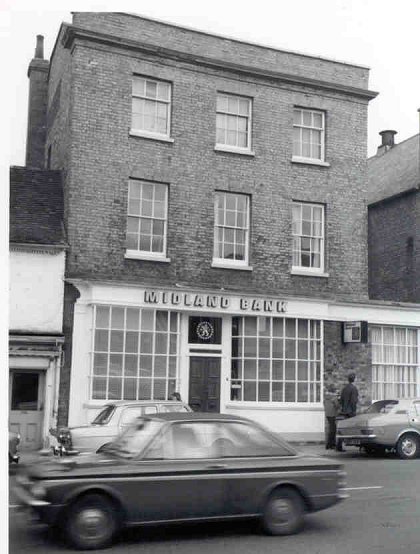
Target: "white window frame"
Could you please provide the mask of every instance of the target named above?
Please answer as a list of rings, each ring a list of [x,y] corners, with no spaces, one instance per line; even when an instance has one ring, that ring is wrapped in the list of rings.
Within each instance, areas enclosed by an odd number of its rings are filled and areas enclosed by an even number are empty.
[[[131,124],[130,134],[132,135],[162,140],[170,142],[174,140],[170,138],[171,128],[172,94],[172,83],[168,81],[137,75],[133,75],[132,86],[132,101]],[[155,101],[155,105],[162,104],[166,104],[167,114],[167,129],[165,133],[161,133],[157,131],[152,131],[142,128],[137,128],[133,126],[133,98],[137,98],[150,101]],[[161,83],[163,83],[169,87],[168,98],[166,99],[147,96],[146,91],[146,86],[147,82],[156,84],[157,87]],[[135,80],[143,80],[145,83],[145,92],[142,94],[135,92],[134,87]]]
[[[328,276],[325,272],[325,205],[323,204],[296,201],[292,201],[292,273],[297,274],[308,274]],[[294,265],[294,241],[295,237],[301,238],[308,238],[312,240],[317,238],[320,239],[320,267],[308,267],[300,265]],[[302,235],[302,212],[303,206],[310,207],[311,209],[311,213],[313,213],[313,208],[320,208],[322,213],[321,229],[322,233],[321,238],[313,235]],[[301,215],[299,221],[300,229],[300,233],[295,233],[294,229],[295,225],[294,216],[294,207],[300,207],[300,213]],[[311,217],[311,224],[313,224],[313,220]]]
[[[214,243],[212,267],[222,267],[242,269],[250,269],[249,264],[250,234],[250,196],[247,194],[222,191],[216,191],[214,205]],[[244,227],[233,227],[226,225],[219,224],[218,219],[217,201],[219,196],[222,195],[225,199],[228,195],[238,197],[244,197],[246,201],[246,221]],[[245,231],[246,236],[245,247],[245,255],[244,260],[235,260],[227,258],[221,258],[217,256],[218,244],[219,244],[218,237],[218,228],[241,230]],[[225,201],[223,205],[227,205]]]
[[[94,304],[92,315],[92,327],[89,386],[89,399],[94,402],[100,401],[104,402],[112,400],[125,399],[124,390],[124,383],[128,380],[135,383],[136,396],[128,400],[144,400],[149,401],[162,400],[161,395],[156,394],[157,384],[165,388],[165,399],[168,399],[174,388],[179,381],[180,337],[181,314],[173,310],[155,309],[133,306]],[[112,374],[111,363],[111,357],[115,354],[122,357],[121,375]],[[141,359],[142,355],[152,358],[152,363],[150,376],[142,376]],[[95,372],[95,358],[98,354],[107,357],[107,366],[105,372]],[[112,332],[123,334],[123,341],[122,350],[112,351]],[[95,337],[97,331],[108,333],[107,345],[105,349],[97,348]],[[95,379],[105,381],[105,398],[99,397],[94,398]],[[143,333],[152,335],[152,351],[142,352],[141,343]],[[97,321],[97,311],[102,308],[109,310],[108,325],[100,325]],[[116,326],[112,324],[112,310],[123,310],[124,315],[122,326]],[[139,313],[139,324],[136,330],[129,326],[127,312],[130,311]],[[111,379],[121,382],[121,396],[117,398],[110,394],[111,389],[110,384]],[[158,312],[167,312],[167,328],[161,331],[157,324]],[[151,381],[150,397],[139,396],[139,386],[146,381]],[[137,334],[137,352],[127,348],[127,334]],[[136,370],[135,374],[126,370],[126,355],[136,357]],[[166,353],[157,352],[157,335],[166,336]],[[143,328],[142,318],[143,312],[152,313],[152,327]],[[156,367],[158,357],[165,357],[165,374],[158,373]],[[171,360],[175,362],[175,374],[171,376]]]
[[[252,155],[254,154],[251,149],[252,129],[252,98],[219,91],[216,98],[216,142],[215,149],[224,151],[248,154]],[[217,116],[219,115],[243,117],[247,117],[247,146],[243,147],[229,144],[226,142],[217,142]],[[227,99],[235,99],[239,101],[246,101],[248,104],[248,115],[244,116],[237,113],[230,112],[227,110],[223,111],[218,108],[218,100],[223,97]]]
[[[392,398],[420,398],[420,328],[379,325],[369,325],[370,341],[372,348],[372,400],[380,400]],[[410,343],[407,336],[409,330],[416,334],[416,344]],[[404,342],[398,342],[398,334],[405,334]],[[385,340],[385,331],[388,335],[392,334],[392,342]],[[414,377],[414,379],[401,379],[402,375]],[[375,334],[380,337],[378,341],[373,340]],[[398,388],[403,391],[403,395],[398,395]],[[388,395],[387,388],[392,390]],[[410,355],[409,349],[413,350]]]
[[[303,408],[321,406],[323,399],[323,377],[324,359],[323,355],[324,335],[324,326],[322,320],[294,318],[280,318],[268,316],[234,316],[242,320],[241,332],[234,335],[232,330],[232,340],[238,340],[240,344],[239,355],[231,358],[230,394],[236,387],[243,390],[239,393],[240,399],[233,399],[229,397],[228,406],[265,407],[285,407],[298,406]],[[285,401],[287,385],[294,386],[295,398],[299,399],[299,388],[301,384],[306,384],[307,400]],[[256,400],[243,400],[246,382],[255,383],[256,387]],[[269,394],[269,400],[258,400],[258,388],[261,381],[270,383]],[[245,364],[247,360],[256,361],[256,378],[250,378],[245,376]],[[245,319],[257,319],[256,334],[250,334],[244,331]],[[245,339],[256,339],[256,355],[246,355]],[[261,380],[258,368],[259,364],[263,359],[269,368],[269,377]],[[282,400],[273,400],[273,385],[276,381],[282,385]],[[298,379],[299,365],[303,362],[307,365],[309,379],[303,380]],[[286,332],[286,319],[294,321],[295,329],[295,337],[289,337]],[[273,379],[273,366],[276,363],[282,366],[283,379]],[[260,340],[269,341],[269,354],[260,357]],[[295,365],[295,379],[286,378],[286,365],[291,362]],[[277,357],[274,352],[274,340],[282,341],[283,355]],[[294,358],[287,358],[287,352],[286,341],[294,341]],[[275,335],[273,329],[273,320],[276,320],[283,329],[282,337]],[[302,341],[307,343],[306,359],[299,356],[299,345]],[[299,335],[299,327],[302,323],[307,326],[308,331],[305,337]],[[234,377],[233,372],[233,364],[235,360],[239,365],[240,377]],[[261,327],[269,321],[269,332],[261,332]]]
[[[166,256],[167,248],[167,235],[168,213],[169,184],[160,183],[137,179],[129,179],[128,193],[127,212],[126,235],[128,232],[128,218],[130,217],[138,219],[140,224],[141,219],[149,219],[153,221],[158,220],[163,222],[164,229],[163,234],[163,247],[162,252],[156,252],[144,250],[126,249],[125,258],[147,259],[157,261],[163,261],[168,262],[171,260]],[[140,200],[140,214],[134,214],[130,213],[130,184],[134,182],[147,185],[158,186],[156,185],[165,187],[165,213],[163,218],[158,218],[151,216],[145,216],[141,215],[141,197]],[[138,235],[140,238],[140,230]]]
[[[324,111],[295,106],[293,110],[293,148],[292,161],[320,165],[330,165],[325,162],[325,122],[326,120]],[[321,155],[319,158],[315,156],[302,156],[302,137],[300,138],[299,145],[300,154],[294,154],[294,149],[295,141],[294,136],[296,128],[300,130],[300,135],[302,135],[302,130],[306,129],[310,131],[320,131],[321,139],[320,143],[321,149]],[[317,128],[314,124],[308,125],[303,123],[303,113],[310,114],[312,122],[315,115],[321,115],[322,126]],[[301,118],[300,116],[301,121],[299,124],[295,123],[295,113],[300,111]],[[312,140],[311,142],[311,148],[312,146]]]

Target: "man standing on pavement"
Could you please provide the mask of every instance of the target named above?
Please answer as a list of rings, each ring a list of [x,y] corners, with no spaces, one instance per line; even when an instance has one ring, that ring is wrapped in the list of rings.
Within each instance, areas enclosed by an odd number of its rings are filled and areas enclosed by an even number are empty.
[[[358,401],[358,390],[354,383],[356,377],[355,373],[351,372],[348,376],[348,384],[342,389],[340,397],[341,409],[341,414],[346,418],[354,417],[356,414],[357,405]]]
[[[340,396],[340,400],[341,408],[340,415],[345,418],[350,418],[355,416],[356,414],[358,399],[358,390],[354,383],[356,376],[354,372],[350,372],[348,376],[348,384],[344,386],[341,392]],[[343,451],[342,440],[337,440],[336,447],[337,451]]]
[[[324,396],[324,407],[326,422],[326,440],[325,449],[334,449],[336,445],[336,418],[339,412],[340,407],[340,403],[338,398],[336,389],[333,385],[329,385],[326,390]]]

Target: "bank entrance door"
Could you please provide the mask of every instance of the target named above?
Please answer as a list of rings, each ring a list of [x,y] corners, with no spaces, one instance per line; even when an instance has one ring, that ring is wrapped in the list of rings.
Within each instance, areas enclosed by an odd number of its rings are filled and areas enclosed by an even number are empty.
[[[9,379],[10,395],[9,429],[19,433],[21,437],[20,450],[33,450],[38,449],[42,446],[41,442],[44,410],[43,408],[44,396],[44,382],[45,372],[39,371],[11,370]]]
[[[190,360],[189,393],[189,404],[194,411],[220,413],[220,379],[221,361],[220,357],[192,356]]]

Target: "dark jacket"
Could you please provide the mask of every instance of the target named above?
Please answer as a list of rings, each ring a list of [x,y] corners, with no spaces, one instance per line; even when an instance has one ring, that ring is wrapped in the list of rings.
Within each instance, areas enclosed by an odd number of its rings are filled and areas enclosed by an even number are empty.
[[[341,406],[341,414],[352,417],[356,415],[356,411],[358,399],[358,389],[353,383],[349,383],[342,389],[340,398]]]

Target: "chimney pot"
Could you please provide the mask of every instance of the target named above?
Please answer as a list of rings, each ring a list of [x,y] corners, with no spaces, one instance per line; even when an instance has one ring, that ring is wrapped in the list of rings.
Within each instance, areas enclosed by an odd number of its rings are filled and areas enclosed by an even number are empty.
[[[381,146],[387,148],[385,149],[389,149],[391,148],[395,145],[394,138],[394,137],[397,133],[397,131],[393,130],[384,130],[379,133],[380,134],[382,138],[382,142]]]
[[[44,37],[41,35],[37,35],[36,40],[35,58],[38,59],[44,59]]]

